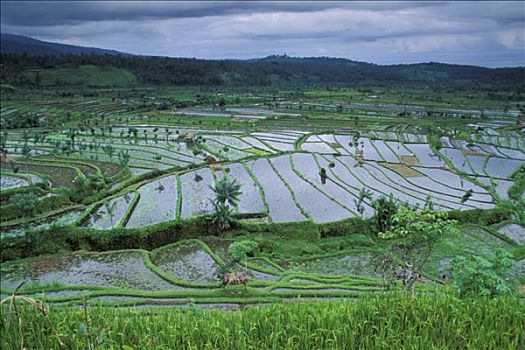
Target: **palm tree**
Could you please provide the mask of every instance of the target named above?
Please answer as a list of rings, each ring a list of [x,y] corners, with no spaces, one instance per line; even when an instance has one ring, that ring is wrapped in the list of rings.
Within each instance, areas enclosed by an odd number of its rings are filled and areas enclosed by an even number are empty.
[[[228,176],[224,176],[220,180],[216,181],[212,187],[215,197],[212,201],[214,208],[214,212],[211,219],[219,233],[222,232],[231,225],[234,219],[233,216],[233,211],[231,207],[237,209],[240,195],[242,194],[241,185],[235,180],[231,180]]]
[[[212,201],[214,207],[214,211],[211,217],[211,221],[214,225],[218,233],[221,233],[231,225],[234,220],[233,214],[233,210],[228,206],[224,204]]]
[[[391,193],[388,197],[382,196],[372,201],[372,205],[375,211],[376,221],[377,227],[379,232],[384,232],[390,227],[391,223],[391,219],[393,215],[397,212],[399,206],[397,202]]]
[[[356,203],[356,208],[362,218],[365,208],[363,205],[365,199],[371,200],[372,198],[372,193],[370,189],[362,187],[359,192],[358,199],[359,200],[354,200],[355,205]]]
[[[236,180],[232,180],[227,176],[223,176],[220,180],[216,181],[212,187],[212,189],[215,195],[215,202],[220,203],[224,205],[230,205],[235,208],[238,208],[239,197],[242,193],[241,189],[240,191],[241,186]]]

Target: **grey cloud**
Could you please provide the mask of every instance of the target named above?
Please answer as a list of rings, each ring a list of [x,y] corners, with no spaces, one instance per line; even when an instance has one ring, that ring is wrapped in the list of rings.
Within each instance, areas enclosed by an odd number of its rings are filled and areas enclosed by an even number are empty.
[[[371,2],[365,1],[359,2],[331,1],[188,1],[49,1],[1,1],[2,21],[8,25],[41,26],[48,26],[70,24],[77,24],[85,22],[115,20],[132,20],[178,18],[193,18],[247,13],[290,12],[308,12],[339,8],[366,9],[373,11],[390,11],[394,9],[400,10],[412,8],[439,7],[444,6],[445,2],[414,2],[410,1],[390,2]]]
[[[525,65],[524,2],[324,2],[320,1],[260,2],[123,2],[119,1],[111,2],[19,2],[1,1],[1,31],[32,36],[40,39],[78,45],[104,47],[137,54],[213,58],[250,58],[285,52],[291,55],[306,56],[321,55],[343,57],[378,63],[393,63],[423,61],[438,61],[487,65]]]
[[[135,2],[120,1],[112,2],[93,2],[73,1],[69,2],[55,1],[2,1],[2,22],[11,25],[40,26],[72,24],[95,21],[120,20],[160,19],[173,18],[193,18],[246,13],[279,11],[294,12],[305,12],[348,6],[341,2],[254,2],[250,1],[244,2],[228,1],[192,2],[151,1]]]

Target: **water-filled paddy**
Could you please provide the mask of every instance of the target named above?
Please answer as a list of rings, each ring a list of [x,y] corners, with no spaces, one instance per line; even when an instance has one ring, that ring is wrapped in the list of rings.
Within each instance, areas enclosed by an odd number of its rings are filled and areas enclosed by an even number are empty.
[[[505,225],[498,229],[498,232],[504,235],[512,240],[518,244],[522,245],[525,244],[525,227],[521,225],[515,223],[511,223]]]
[[[29,181],[23,178],[19,177],[12,176],[6,175],[2,175],[0,178],[0,190],[6,190],[19,187],[28,186],[29,185]]]
[[[126,288],[145,290],[169,290],[174,288],[171,284],[165,281],[147,268],[140,252],[127,251],[125,252],[98,253],[74,253],[50,256],[43,256],[26,261],[22,263],[2,265],[2,276],[1,287],[12,290],[22,282],[41,285],[51,285],[55,284],[68,285]]]
[[[137,194],[134,191],[107,201],[100,205],[97,209],[88,219],[87,225],[94,228],[105,229],[113,228],[122,220],[123,216],[128,209]]]
[[[137,189],[139,196],[139,200],[130,217],[126,224],[126,228],[134,228],[174,219],[176,214],[177,192],[178,194],[176,176],[168,176],[143,185]]]
[[[168,246],[154,252],[151,258],[154,263],[163,271],[176,278],[190,282],[218,282],[217,275],[219,271],[219,266],[207,252],[198,245],[190,244],[180,245]]]

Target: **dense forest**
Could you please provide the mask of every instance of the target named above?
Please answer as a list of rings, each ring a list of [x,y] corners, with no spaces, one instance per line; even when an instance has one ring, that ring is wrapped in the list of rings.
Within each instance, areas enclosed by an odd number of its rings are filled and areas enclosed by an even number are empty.
[[[74,75],[74,69],[87,66],[103,68],[120,69],[133,75],[136,79],[129,79],[130,83],[152,85],[189,86],[320,86],[332,85],[347,86],[416,85],[451,87],[472,86],[482,89],[525,89],[525,67],[491,69],[482,67],[429,63],[384,66],[342,59],[324,57],[308,58],[297,58],[285,56],[270,56],[262,59],[244,60],[207,60],[191,58],[178,58],[91,54],[39,55],[17,54],[1,54],[1,83],[19,86],[37,86],[41,84],[40,75],[55,69],[68,69]],[[45,85],[76,85],[65,78],[54,81]]]

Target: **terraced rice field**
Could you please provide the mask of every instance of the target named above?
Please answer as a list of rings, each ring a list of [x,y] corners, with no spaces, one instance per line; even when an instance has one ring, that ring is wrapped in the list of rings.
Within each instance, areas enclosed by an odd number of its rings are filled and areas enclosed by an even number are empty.
[[[30,225],[38,231],[53,224],[103,236],[137,234],[142,230],[170,228],[211,213],[214,181],[228,176],[240,183],[242,192],[235,213],[241,221],[260,223],[307,222],[296,227],[336,222],[355,217],[371,218],[374,214],[371,200],[391,195],[398,201],[421,206],[431,200],[438,210],[492,209],[502,200],[512,200],[508,192],[514,182],[514,176],[525,165],[525,146],[519,136],[505,130],[487,128],[467,142],[449,136],[441,138],[441,149],[430,145],[427,136],[418,128],[405,125],[376,126],[357,132],[347,131],[329,132],[323,127],[295,131],[285,127],[223,130],[211,127],[126,125],[118,123],[110,127],[80,131],[72,137],[70,132],[49,131],[44,138],[18,131],[10,132],[6,142],[9,157],[15,162],[2,162],[1,191],[50,182],[50,188],[42,191],[41,196],[57,196],[68,188],[74,188],[77,177],[101,177],[104,183],[104,195],[64,206],[32,220]],[[0,295],[10,293],[22,282],[26,282],[24,293],[52,303],[78,305],[87,297],[89,302],[114,306],[199,304],[216,305],[305,300],[316,298],[356,298],[367,293],[383,293],[385,286],[382,276],[373,267],[377,246],[365,235],[323,240],[324,246],[309,242],[279,248],[279,237],[273,232],[260,236],[262,256],[255,254],[235,267],[247,271],[249,279],[246,299],[242,287],[222,289],[217,276],[230,258],[228,248],[234,240],[227,237],[184,240],[152,250],[132,249],[99,253],[81,251],[1,263]],[[523,227],[514,220],[492,227],[464,226],[460,236],[439,244],[424,277],[431,283],[447,273],[449,260],[459,254],[487,254],[498,248],[510,250],[520,248],[525,242]],[[22,220],[14,220],[2,227],[1,237],[23,239],[27,231]],[[87,104],[74,107],[89,114],[102,114],[123,108],[119,103]],[[264,113],[259,110],[231,110],[245,118]],[[287,260],[279,250],[294,250],[293,259]],[[359,204],[360,193],[364,188],[372,195]]]
[[[136,124],[133,128],[115,125],[111,130],[90,132],[86,130],[75,137],[74,145],[70,142],[68,151],[60,151],[69,139],[67,133],[47,134],[43,141],[19,132],[10,134],[7,143],[15,145],[24,140],[32,150],[55,154],[33,155],[18,162],[21,171],[31,174],[46,175],[54,187],[69,186],[78,174],[90,175],[101,173],[102,165],[114,162],[125,152],[128,156],[132,175],[137,176],[156,170],[168,172],[167,176],[152,178],[124,188],[109,199],[102,200],[89,210],[81,224],[100,229],[116,227],[136,228],[166,221],[204,215],[211,211],[212,185],[217,178],[228,176],[242,184],[242,193],[238,214],[266,215],[271,222],[291,222],[311,220],[317,223],[338,221],[359,215],[356,202],[361,188],[369,189],[373,198],[391,194],[400,201],[422,206],[430,198],[438,208],[445,210],[490,209],[501,199],[508,199],[507,191],[512,185],[511,175],[525,164],[525,154],[520,141],[501,143],[500,138],[483,134],[476,136],[479,141],[469,143],[449,137],[441,138],[442,148],[434,150],[426,142],[426,136],[412,132],[371,130],[358,135],[282,130],[242,132],[180,127],[157,127]],[[25,185],[27,180],[9,175],[2,177],[2,189]],[[365,199],[363,217],[369,217],[374,213]],[[207,165],[210,158],[221,163],[215,170]],[[189,143],[181,139],[181,135],[193,135]],[[473,192],[467,201],[462,200],[467,190]],[[94,166],[83,163],[82,159],[93,161]],[[73,160],[67,167],[62,164],[67,160]],[[9,170],[7,164],[2,164],[2,169]],[[327,175],[321,179],[321,170]],[[499,143],[482,143],[489,140]]]
[[[40,257],[16,264],[5,263],[1,265],[2,278],[0,286],[2,293],[7,293],[24,281],[28,281],[33,291],[31,295],[52,303],[67,304],[80,303],[85,297],[91,302],[110,301],[116,306],[151,304],[153,299],[163,300],[163,304],[186,303],[190,297],[196,303],[216,302],[210,296],[222,293],[226,296],[239,293],[238,291],[223,291],[217,279],[218,270],[224,263],[223,259],[204,242],[197,240],[189,240],[166,246],[150,252],[143,250],[133,250],[98,253],[71,253],[53,256]],[[255,259],[249,263],[247,271],[250,276],[248,289],[258,294],[261,299],[278,300],[306,299],[329,293],[331,297],[354,297],[366,292],[381,292],[384,286],[382,281],[363,266],[371,255],[363,254],[344,253],[340,257],[321,260],[288,270],[280,268],[276,265],[265,266],[264,261]]]
[[[256,297],[258,302],[297,301],[315,298],[357,298],[363,294],[382,293],[386,285],[381,275],[374,267],[375,248],[364,241],[362,246],[356,241],[324,255],[306,253],[289,261],[279,258],[274,261],[268,258],[250,257],[239,267],[250,275],[246,292],[242,286],[223,289],[217,277],[221,268],[229,258],[228,247],[234,239],[211,237],[205,240],[189,239],[161,247],[151,251],[140,249],[99,253],[81,252],[57,254],[1,264],[0,294],[6,295],[23,282],[27,283],[24,294],[59,305],[77,305],[83,303],[84,299],[93,304],[105,303],[117,307],[140,305],[177,305],[191,303],[214,306],[243,302],[236,297],[248,294]],[[425,272],[427,285],[447,274],[449,260],[457,254],[486,254],[497,248],[509,249],[512,245],[492,233],[489,229],[473,225],[462,226],[460,235],[440,242]],[[499,227],[499,232],[513,238],[517,244],[523,238],[512,222]],[[519,264],[515,273],[521,273]]]
[[[525,163],[518,159],[491,155],[487,161],[478,155],[470,156],[464,150],[456,148],[442,148],[437,154],[426,144],[375,140],[360,138],[356,148],[363,150],[364,163],[360,164],[355,160],[356,146],[351,145],[351,135],[310,135],[301,145],[301,151],[289,151],[288,155],[270,156],[253,161],[227,162],[221,166],[227,171],[214,171],[204,165],[199,169],[186,172],[180,176],[181,188],[181,217],[186,218],[207,213],[211,210],[211,187],[217,177],[228,176],[242,184],[244,191],[238,213],[262,214],[267,203],[269,220],[277,222],[288,222],[308,220],[319,222],[336,221],[358,215],[355,202],[360,188],[369,188],[374,198],[391,194],[400,201],[422,206],[429,197],[440,208],[447,210],[454,209],[492,208],[496,201],[486,188],[495,184],[496,193],[506,199],[506,191],[512,183],[508,177]],[[284,142],[292,146],[299,134],[268,133],[254,132],[247,138],[260,141],[265,151],[277,142]],[[150,222],[174,219],[173,209],[177,200],[176,193],[167,194],[160,191],[152,191],[147,195],[152,203],[170,201],[174,204],[163,215],[154,210],[158,218]],[[232,136],[215,137],[215,139],[239,150],[248,147],[245,139]],[[460,201],[467,190],[472,190],[472,195],[465,203]],[[328,172],[323,184],[319,175],[322,167]],[[364,216],[370,216],[372,212],[365,202]],[[146,184],[138,188],[139,192],[156,185]],[[414,163],[403,161],[403,157],[414,157]],[[288,148],[279,148],[274,151],[288,151]],[[474,177],[461,176],[458,171]],[[143,206],[139,200],[138,211]],[[447,161],[454,166],[449,169]],[[132,213],[130,222],[135,220]],[[133,227],[129,222],[126,227]]]

